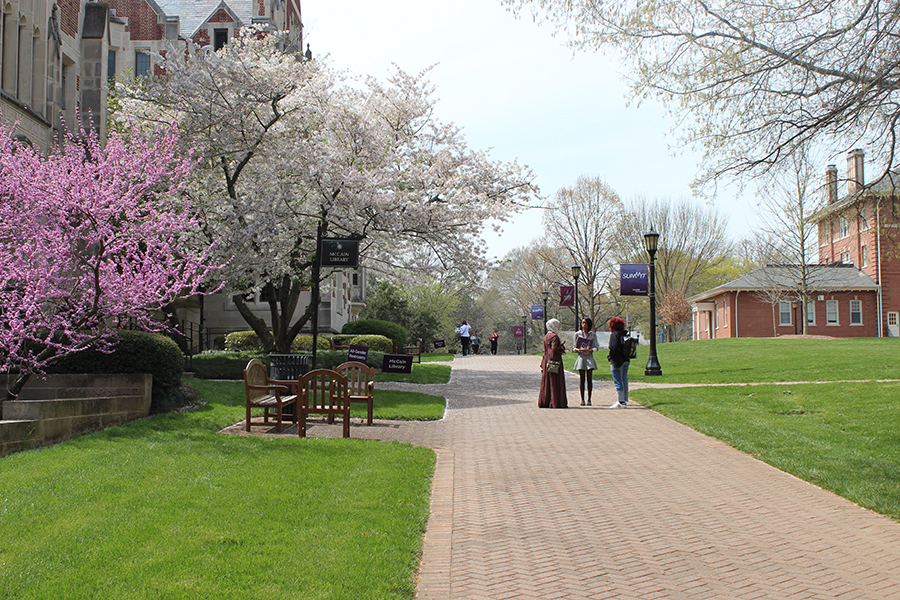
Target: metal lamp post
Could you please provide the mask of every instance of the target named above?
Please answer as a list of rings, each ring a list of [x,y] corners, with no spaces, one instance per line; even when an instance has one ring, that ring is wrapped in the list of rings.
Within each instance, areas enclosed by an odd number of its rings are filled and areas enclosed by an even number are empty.
[[[655,273],[655,257],[658,247],[658,243],[659,233],[654,230],[651,225],[651,230],[644,235],[645,247],[650,257],[649,268],[649,284],[650,314],[650,348],[648,360],[645,370],[645,376],[662,376],[661,366],[658,361],[656,349],[657,338],[656,329]]]
[[[550,292],[545,290],[541,292],[543,303],[543,307],[544,311],[543,315],[544,329],[544,333],[546,337],[547,331],[547,303],[550,293]]]
[[[575,282],[574,289],[574,298],[575,320],[575,329],[577,332],[580,328],[579,309],[578,283],[579,277],[580,277],[581,267],[577,265],[570,268]]]

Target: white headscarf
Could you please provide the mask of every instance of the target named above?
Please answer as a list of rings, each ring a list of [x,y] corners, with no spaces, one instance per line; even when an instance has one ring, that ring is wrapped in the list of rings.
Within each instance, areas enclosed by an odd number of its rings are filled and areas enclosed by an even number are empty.
[[[558,334],[561,324],[559,320],[555,319],[550,319],[547,323],[547,327],[548,331]]]

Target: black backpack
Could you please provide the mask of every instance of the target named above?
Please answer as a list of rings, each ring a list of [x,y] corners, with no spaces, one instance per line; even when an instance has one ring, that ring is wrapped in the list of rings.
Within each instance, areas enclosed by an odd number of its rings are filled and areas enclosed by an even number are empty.
[[[622,355],[625,360],[630,360],[637,357],[637,351],[639,343],[638,339],[630,336],[630,334],[623,333],[621,340],[621,347]]]

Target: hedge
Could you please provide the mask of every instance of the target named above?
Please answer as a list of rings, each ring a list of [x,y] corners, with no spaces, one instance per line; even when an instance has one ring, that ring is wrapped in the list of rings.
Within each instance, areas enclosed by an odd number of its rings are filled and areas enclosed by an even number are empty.
[[[342,334],[349,334],[364,335],[369,334],[382,335],[392,340],[397,351],[401,351],[406,344],[407,336],[407,330],[401,325],[387,321],[369,319],[347,322],[342,328]]]
[[[262,350],[262,345],[255,331],[241,331],[229,333],[225,338],[225,350],[236,352],[247,351],[258,351]],[[312,348],[312,335],[299,335],[294,338],[291,348],[295,352],[311,352]],[[318,349],[331,349],[331,343],[329,338],[319,335],[317,341],[317,345]]]
[[[184,369],[184,356],[176,343],[165,335],[140,331],[131,331],[123,330],[118,332],[118,341],[112,353],[105,353],[92,349],[82,351],[63,358],[48,367],[47,373],[86,373],[90,374],[111,373],[149,373],[153,375],[152,390],[151,413],[166,412],[190,403],[191,399],[181,387],[181,382]]]
[[[366,346],[370,351],[374,351],[382,353],[393,353],[393,342],[391,339],[381,335],[359,335],[354,337],[349,341],[349,345]]]

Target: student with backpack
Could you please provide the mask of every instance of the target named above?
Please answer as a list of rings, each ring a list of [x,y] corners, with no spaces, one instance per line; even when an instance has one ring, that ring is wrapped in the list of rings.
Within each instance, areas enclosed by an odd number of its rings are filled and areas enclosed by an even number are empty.
[[[627,407],[628,399],[628,379],[627,374],[630,363],[630,356],[633,344],[628,340],[632,339],[625,328],[625,323],[623,319],[618,317],[612,317],[609,321],[609,327],[611,334],[609,340],[609,353],[607,358],[610,363],[611,372],[617,394],[617,401],[609,407],[613,409],[622,409]]]

